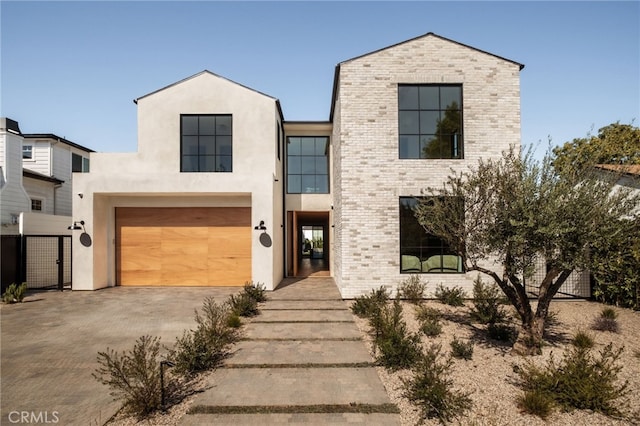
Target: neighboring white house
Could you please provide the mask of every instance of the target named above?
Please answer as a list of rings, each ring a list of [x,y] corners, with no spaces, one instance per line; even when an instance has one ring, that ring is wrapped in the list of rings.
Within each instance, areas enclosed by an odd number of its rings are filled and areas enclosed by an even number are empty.
[[[484,158],[498,158],[508,147],[520,145],[520,64],[430,33],[338,64],[336,68],[329,121],[285,121],[278,100],[207,71],[202,72],[137,99],[138,111],[138,151],[125,154],[92,153],[90,172],[74,176],[74,191],[83,195],[73,202],[73,220],[84,222],[92,244],[79,244],[78,236],[74,237],[73,265],[74,289],[95,289],[118,285],[241,285],[250,280],[273,290],[283,278],[319,273],[333,276],[344,298],[355,297],[381,285],[394,286],[408,274],[421,273],[431,284],[460,285],[469,290],[476,275],[464,273],[460,261],[437,239],[426,235],[409,210],[424,187],[440,185],[452,170],[462,170]]]

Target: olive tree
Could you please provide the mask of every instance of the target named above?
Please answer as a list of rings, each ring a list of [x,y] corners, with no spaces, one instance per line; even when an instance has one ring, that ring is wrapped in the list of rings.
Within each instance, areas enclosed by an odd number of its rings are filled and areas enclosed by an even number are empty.
[[[416,218],[428,234],[441,238],[455,253],[463,258],[466,271],[477,271],[487,275],[493,279],[516,309],[521,323],[521,329],[513,348],[515,353],[526,354],[540,353],[549,306],[555,294],[573,271],[587,269],[590,261],[589,252],[591,242],[602,238],[602,231],[617,232],[612,226],[620,218],[630,213],[639,200],[624,190],[612,191],[617,178],[608,174],[597,174],[593,168],[577,168],[572,171],[565,167],[561,175],[553,166],[553,154],[547,153],[542,161],[534,160],[531,150],[522,155],[513,148],[498,159],[482,160],[475,166],[464,172],[453,173],[440,188],[425,188],[415,209]],[[546,274],[539,286],[536,304],[526,292],[524,280],[533,273],[537,259],[544,259],[547,265]],[[489,267],[493,261],[499,267]]]

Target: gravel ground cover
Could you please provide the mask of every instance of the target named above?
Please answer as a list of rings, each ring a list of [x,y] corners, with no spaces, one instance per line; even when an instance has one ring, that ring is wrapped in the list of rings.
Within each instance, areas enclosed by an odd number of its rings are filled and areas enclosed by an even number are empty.
[[[546,336],[542,355],[527,358],[542,366],[553,352],[555,360],[560,360],[564,350],[570,346],[571,337],[579,330],[587,332],[594,337],[596,353],[609,343],[613,343],[614,348],[625,347],[619,361],[623,367],[619,378],[629,381],[628,403],[630,407],[628,419],[613,419],[598,413],[582,410],[567,412],[555,412],[544,421],[538,417],[520,412],[515,400],[523,392],[517,383],[518,376],[514,371],[514,365],[524,365],[524,358],[510,354],[511,344],[488,339],[484,326],[470,321],[471,301],[467,301],[463,307],[452,307],[436,301],[425,301],[424,304],[442,312],[443,332],[435,337],[427,337],[422,333],[422,342],[424,346],[434,343],[442,345],[443,353],[450,353],[450,342],[454,339],[473,342],[473,360],[454,359],[452,374],[455,388],[468,392],[473,402],[473,408],[453,423],[461,425],[560,425],[640,425],[640,313],[625,309],[614,308],[618,314],[619,332],[615,333],[590,330],[591,324],[605,305],[586,301],[553,301],[550,310],[554,318]],[[403,425],[412,425],[420,423],[419,412],[409,401],[402,397],[402,378],[407,378],[411,371],[389,372],[381,367],[377,367],[378,373],[392,401],[400,407]],[[418,332],[419,327],[414,315],[415,305],[402,301],[404,319],[410,331]],[[367,320],[354,316],[372,354],[373,349]],[[423,424],[430,425],[439,424],[437,420],[428,420]]]

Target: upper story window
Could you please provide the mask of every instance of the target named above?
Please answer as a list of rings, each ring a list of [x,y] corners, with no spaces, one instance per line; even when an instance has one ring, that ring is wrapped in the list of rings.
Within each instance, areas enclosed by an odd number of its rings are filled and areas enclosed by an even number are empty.
[[[400,273],[460,273],[464,272],[462,258],[449,248],[443,240],[433,235],[428,234],[420,224],[414,214],[414,207],[418,204],[418,199],[414,197],[400,197],[399,209],[400,227]]]
[[[72,172],[79,172],[88,173],[90,170],[90,165],[89,158],[84,157],[78,154],[72,153]]]
[[[181,172],[232,172],[232,118],[231,114],[219,115],[181,115]]]
[[[417,159],[421,158],[436,159],[463,159],[462,89],[462,85],[398,85],[399,159]]]
[[[33,145],[23,145],[22,150],[22,158],[25,159],[33,159]]]
[[[287,137],[287,192],[291,194],[304,193],[329,193],[329,164],[328,159],[329,141],[329,137]]]
[[[31,210],[41,212],[43,209],[43,203],[41,199],[31,199]]]

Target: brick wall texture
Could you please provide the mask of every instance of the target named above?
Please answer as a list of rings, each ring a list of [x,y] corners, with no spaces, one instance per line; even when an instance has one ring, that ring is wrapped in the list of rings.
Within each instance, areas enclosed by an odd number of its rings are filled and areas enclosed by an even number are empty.
[[[399,196],[416,196],[426,187],[440,186],[452,169],[458,171],[476,165],[480,158],[498,157],[511,145],[520,146],[520,113],[519,64],[430,34],[341,63],[334,107],[333,153],[334,235],[334,276],[344,298],[352,298],[384,285],[392,290],[408,275],[400,274],[399,221]],[[463,84],[464,159],[398,159],[398,84],[431,84]],[[463,274],[423,274],[422,279],[428,282],[428,291],[433,292],[438,284],[463,287],[470,294],[476,273]],[[499,269],[492,261],[485,266]]]

